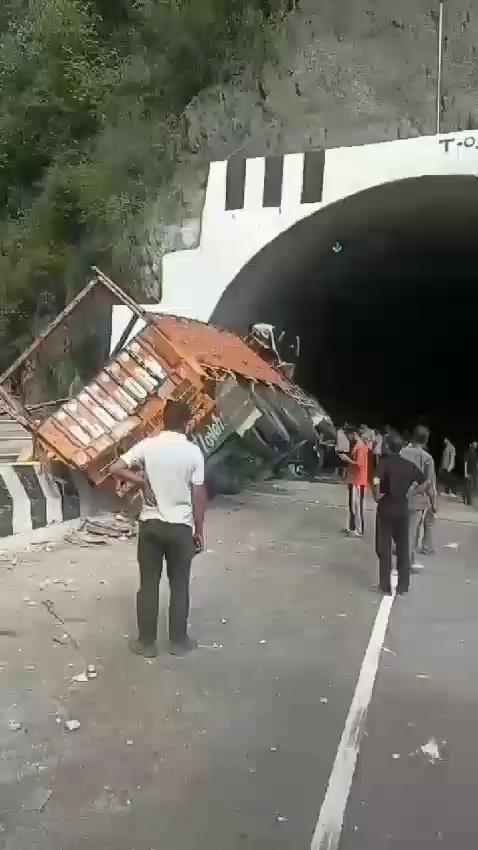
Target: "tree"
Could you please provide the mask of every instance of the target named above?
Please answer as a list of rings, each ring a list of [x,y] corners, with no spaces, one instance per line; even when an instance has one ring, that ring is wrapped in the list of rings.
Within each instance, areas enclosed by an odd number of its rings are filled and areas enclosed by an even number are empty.
[[[0,11],[0,294],[3,310],[0,320],[1,366],[5,366],[31,335],[39,314],[38,305],[47,302],[58,311],[84,281],[91,263],[101,264],[124,285],[131,285],[128,271],[138,266],[137,222],[160,188],[170,183],[185,142],[181,117],[186,105],[206,86],[227,79],[250,61],[258,72],[269,54],[273,27],[270,4],[262,0],[119,0],[114,5],[108,0],[6,0]]]

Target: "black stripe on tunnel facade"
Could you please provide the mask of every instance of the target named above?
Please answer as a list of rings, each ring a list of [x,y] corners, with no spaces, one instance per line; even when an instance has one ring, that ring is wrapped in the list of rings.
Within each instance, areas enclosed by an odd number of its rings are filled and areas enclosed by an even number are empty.
[[[246,159],[242,156],[234,156],[227,161],[226,186],[226,210],[234,210],[243,209],[244,205],[246,168]]]
[[[62,507],[62,516],[64,521],[78,518],[80,515],[80,496],[70,469],[64,464],[60,462],[54,461],[51,466],[51,471],[54,479],[60,491]]]
[[[45,495],[39,481],[35,468],[28,465],[15,465],[14,470],[26,492],[30,502],[32,528],[36,529],[47,525],[47,503]]]
[[[263,207],[268,208],[275,207],[279,207],[281,203],[283,176],[284,161],[283,156],[272,156],[265,159],[265,170],[263,196]]]
[[[8,488],[5,483],[5,482],[0,472],[0,537],[6,537],[13,534],[13,500]]]
[[[301,203],[317,203],[322,201],[325,161],[325,149],[306,152],[304,156],[303,181],[302,188]]]

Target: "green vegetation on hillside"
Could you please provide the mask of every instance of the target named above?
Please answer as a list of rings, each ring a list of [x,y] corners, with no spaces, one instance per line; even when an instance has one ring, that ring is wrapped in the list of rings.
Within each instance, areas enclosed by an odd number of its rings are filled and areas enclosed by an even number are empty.
[[[0,305],[0,367],[4,368],[31,337],[43,314],[56,313],[84,282],[90,265],[96,262],[124,285],[131,285],[141,248],[137,223],[161,188],[170,184],[185,143],[184,108],[203,88],[237,74],[247,63],[258,76],[271,47],[276,4],[267,0],[42,0],[4,0],[0,8]]]

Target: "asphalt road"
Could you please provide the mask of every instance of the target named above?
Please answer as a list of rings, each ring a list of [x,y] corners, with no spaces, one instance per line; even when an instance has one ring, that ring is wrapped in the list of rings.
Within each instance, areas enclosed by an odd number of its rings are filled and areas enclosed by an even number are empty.
[[[202,647],[187,659],[172,658],[164,652],[152,663],[128,654],[127,635],[134,635],[135,550],[132,541],[85,549],[67,543],[1,560],[0,647],[0,849],[13,850],[309,850],[381,598],[373,590],[375,567],[371,511],[366,541],[342,537],[344,493],[339,486],[285,484],[225,501],[209,513],[207,553],[195,559],[192,592],[191,630]],[[475,555],[478,532],[474,513],[447,507],[436,529],[437,554],[414,580],[410,597],[394,601],[345,817],[340,850],[387,850],[476,847],[475,785],[478,679],[477,637],[478,574]],[[81,684],[70,680],[93,663],[98,677]],[[81,728],[68,733],[65,721],[78,719]]]

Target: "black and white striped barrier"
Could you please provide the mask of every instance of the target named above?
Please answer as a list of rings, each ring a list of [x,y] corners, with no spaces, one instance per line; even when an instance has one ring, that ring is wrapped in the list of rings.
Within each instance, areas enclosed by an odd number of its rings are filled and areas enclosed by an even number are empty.
[[[15,463],[13,464],[0,464],[0,538],[77,518],[81,515],[82,500],[80,496],[80,488],[68,468],[62,468],[61,478],[48,475],[44,472],[39,464],[29,463]]]

